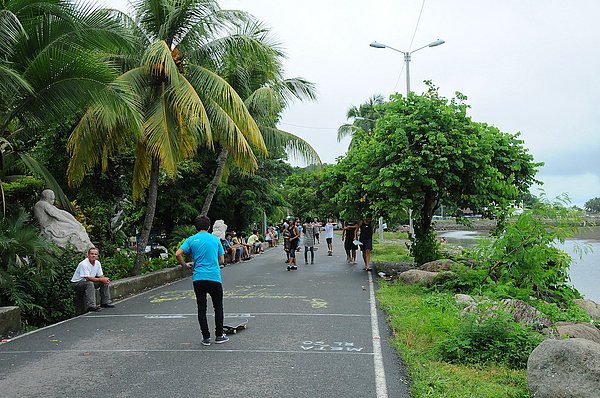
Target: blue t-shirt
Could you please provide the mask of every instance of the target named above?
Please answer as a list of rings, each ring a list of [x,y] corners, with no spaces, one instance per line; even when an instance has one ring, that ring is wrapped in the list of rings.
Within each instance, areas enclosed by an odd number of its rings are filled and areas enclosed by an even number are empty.
[[[187,254],[191,251],[194,262],[194,268],[192,281],[203,280],[215,281],[222,283],[220,268],[218,257],[224,254],[224,250],[219,238],[207,232],[202,231],[186,239],[180,248]]]

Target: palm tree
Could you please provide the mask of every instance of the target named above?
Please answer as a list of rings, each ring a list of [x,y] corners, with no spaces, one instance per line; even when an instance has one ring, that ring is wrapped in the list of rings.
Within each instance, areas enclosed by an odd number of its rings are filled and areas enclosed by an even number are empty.
[[[156,207],[159,173],[161,169],[170,177],[175,178],[180,161],[191,158],[200,147],[212,147],[214,137],[218,136],[221,145],[226,145],[242,170],[253,171],[258,166],[251,146],[263,153],[267,152],[260,130],[236,91],[215,72],[225,51],[234,48],[241,53],[253,54],[257,44],[253,38],[242,35],[219,35],[235,23],[242,23],[249,18],[245,13],[221,10],[215,0],[139,0],[133,3],[136,18],[132,20],[121,14],[120,19],[127,22],[139,38],[137,48],[141,55],[136,66],[119,76],[105,92],[106,96],[90,107],[73,132],[68,147],[72,156],[67,170],[70,183],[79,184],[88,170],[100,163],[105,170],[108,165],[107,159],[119,149],[133,143],[136,154],[133,181],[133,198],[139,200],[147,187],[146,208],[136,260],[133,273],[140,274],[144,256],[143,250],[148,241]],[[137,54],[119,54],[118,58],[130,62]]]
[[[318,154],[310,144],[291,133],[275,128],[281,113],[290,103],[294,99],[302,99],[314,100],[316,96],[313,84],[301,78],[284,79],[282,75],[283,66],[281,62],[284,56],[278,45],[270,38],[268,30],[261,23],[250,20],[233,34],[238,35],[253,37],[259,45],[258,50],[248,54],[242,54],[232,48],[227,50],[227,55],[222,59],[221,74],[236,90],[245,100],[245,104],[253,117],[259,124],[260,131],[268,149],[284,148],[294,156],[302,158],[308,163],[321,163]],[[223,175],[226,174],[228,156],[230,151],[226,143],[223,143],[217,159],[217,166],[201,211],[201,215],[207,215],[213,199]],[[215,141],[220,144],[219,136],[215,135]]]
[[[381,95],[373,95],[369,100],[358,107],[354,106],[351,106],[346,115],[347,119],[353,119],[352,124],[344,124],[338,128],[337,140],[339,142],[346,137],[352,137],[357,130],[361,130],[370,134],[374,130],[376,121],[382,114],[377,110],[377,106],[384,103],[384,97]]]
[[[116,48],[127,47],[126,34],[115,21],[102,11],[91,7],[77,7],[71,2],[63,0],[42,0],[36,1],[14,0],[1,3],[0,14],[0,94],[3,100],[0,104],[0,187],[3,194],[3,182],[20,177],[25,173],[30,173],[45,180],[48,187],[54,190],[58,200],[64,208],[73,211],[70,203],[50,173],[27,153],[37,137],[37,130],[57,121],[68,120],[70,116],[83,110],[94,94],[102,89],[105,83],[113,80],[117,73],[105,59],[105,54]]]

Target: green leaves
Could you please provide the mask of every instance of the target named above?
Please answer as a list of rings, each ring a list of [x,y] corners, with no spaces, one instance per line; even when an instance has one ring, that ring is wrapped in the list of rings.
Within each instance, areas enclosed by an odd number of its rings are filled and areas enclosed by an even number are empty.
[[[493,126],[472,121],[460,96],[449,101],[438,94],[437,88],[430,86],[430,90],[425,95],[410,95],[408,99],[400,95],[394,95],[384,104],[379,104],[375,109],[379,115],[374,131],[365,131],[355,122],[352,144],[347,154],[339,163],[339,168],[346,177],[335,199],[341,207],[356,208],[353,202],[364,198],[360,211],[376,210],[387,219],[396,220],[404,215],[404,211],[397,212],[386,209],[398,209],[409,203],[414,212],[416,222],[416,245],[430,241],[428,233],[434,211],[444,202],[479,212],[486,210],[493,215],[501,213],[529,188],[540,164],[536,163],[516,135],[503,133]],[[418,249],[419,253],[426,255],[428,249]],[[358,114],[359,109],[352,109],[352,115]],[[427,242],[427,248],[435,249]]]

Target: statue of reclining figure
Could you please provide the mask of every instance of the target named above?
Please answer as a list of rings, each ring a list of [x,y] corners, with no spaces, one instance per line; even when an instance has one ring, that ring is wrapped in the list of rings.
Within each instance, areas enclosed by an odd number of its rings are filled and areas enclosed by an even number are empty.
[[[34,215],[41,228],[42,235],[48,239],[54,242],[60,247],[65,248],[69,245],[74,246],[79,252],[86,253],[88,249],[94,246],[91,242],[86,230],[81,223],[74,218],[71,214],[54,206],[55,196],[54,191],[47,189],[42,192],[40,201],[37,202],[34,207]]]

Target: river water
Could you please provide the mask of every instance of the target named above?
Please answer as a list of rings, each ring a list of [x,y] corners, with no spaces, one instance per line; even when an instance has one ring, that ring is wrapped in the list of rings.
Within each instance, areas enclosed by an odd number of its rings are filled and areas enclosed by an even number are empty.
[[[567,240],[564,245],[558,246],[571,256],[573,260],[569,273],[572,285],[586,298],[594,301],[600,304],[600,228],[596,228],[574,239]],[[445,237],[449,243],[469,247],[475,245],[477,240],[488,235],[487,231],[444,231],[438,233],[438,237]],[[580,255],[576,247],[583,248],[589,248],[588,253]]]

